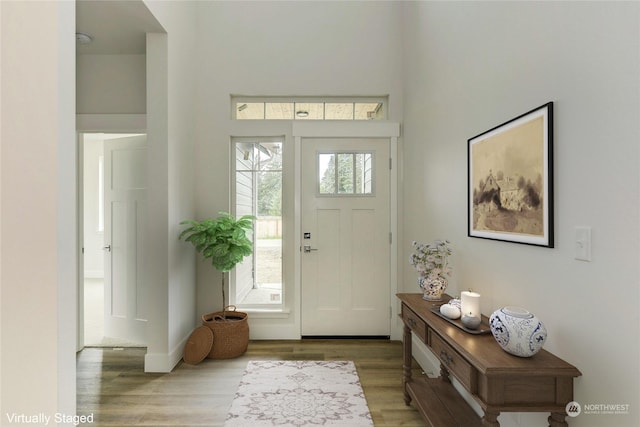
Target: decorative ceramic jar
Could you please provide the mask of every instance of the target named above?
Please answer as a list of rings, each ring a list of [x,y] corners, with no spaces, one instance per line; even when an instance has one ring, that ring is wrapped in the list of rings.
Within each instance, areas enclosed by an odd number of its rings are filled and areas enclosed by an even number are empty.
[[[489,322],[491,331],[498,344],[507,352],[514,355],[522,357],[530,357],[537,353],[543,346],[547,336],[547,332],[543,323],[535,316],[524,308],[518,307],[508,306],[495,311],[491,316]]]
[[[448,284],[447,279],[442,276],[437,274],[432,273],[425,276],[421,275],[418,279],[418,286],[422,289],[423,293],[423,299],[430,301],[440,301],[445,290]]]

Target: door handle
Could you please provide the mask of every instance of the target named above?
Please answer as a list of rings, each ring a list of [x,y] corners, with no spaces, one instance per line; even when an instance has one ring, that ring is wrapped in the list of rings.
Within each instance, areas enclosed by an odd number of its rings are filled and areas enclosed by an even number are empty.
[[[109,251],[107,252],[111,252],[111,245],[106,245],[108,246],[104,246],[103,249],[104,250]]]
[[[304,245],[303,247],[303,251],[306,253],[310,253],[311,251],[315,251],[319,250],[317,248],[313,248],[309,245]]]

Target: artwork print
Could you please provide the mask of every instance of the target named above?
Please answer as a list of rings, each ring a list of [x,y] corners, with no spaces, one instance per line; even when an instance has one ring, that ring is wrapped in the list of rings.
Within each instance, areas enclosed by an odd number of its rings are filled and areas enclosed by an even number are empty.
[[[468,201],[468,236],[474,237],[553,247],[552,166],[553,103],[548,103],[468,140],[468,181],[469,188]]]

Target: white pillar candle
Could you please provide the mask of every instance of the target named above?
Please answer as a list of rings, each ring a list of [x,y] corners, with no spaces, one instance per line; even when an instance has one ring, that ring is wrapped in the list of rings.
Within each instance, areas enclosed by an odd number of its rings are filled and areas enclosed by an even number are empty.
[[[462,316],[471,316],[481,318],[480,307],[480,294],[470,291],[462,291],[461,294],[461,306]]]

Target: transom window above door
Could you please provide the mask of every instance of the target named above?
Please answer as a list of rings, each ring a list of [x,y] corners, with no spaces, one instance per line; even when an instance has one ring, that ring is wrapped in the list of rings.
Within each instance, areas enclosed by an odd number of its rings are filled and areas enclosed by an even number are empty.
[[[298,97],[254,97],[232,96],[232,118],[238,120],[382,120],[386,119],[386,113],[387,97],[340,97],[320,98]]]

